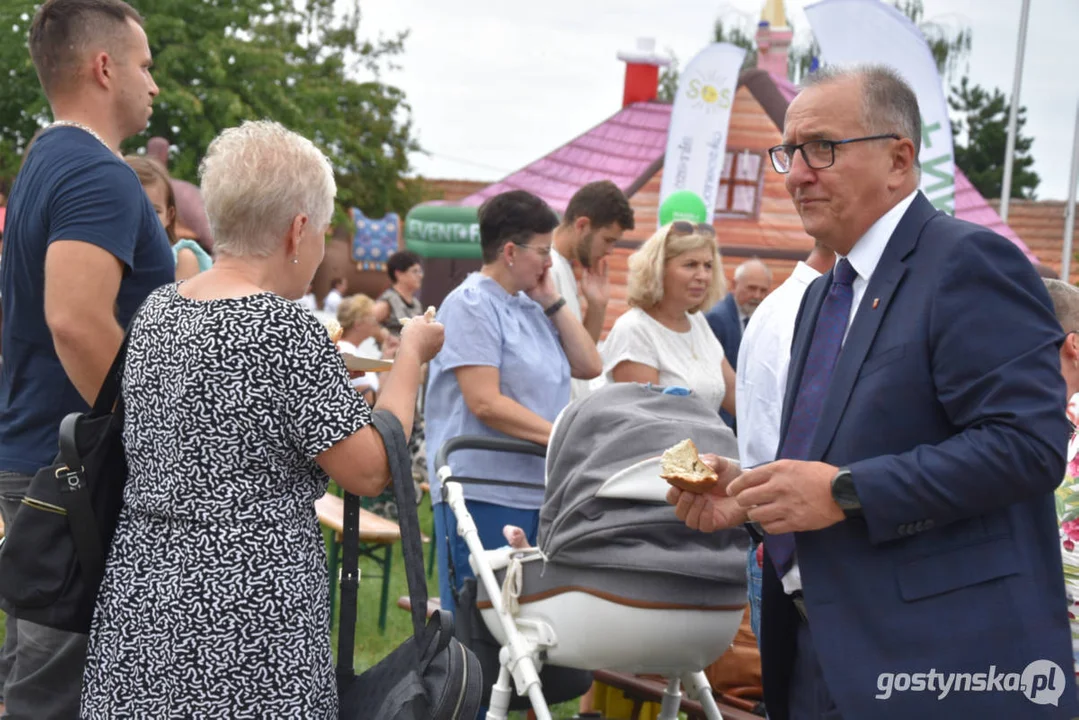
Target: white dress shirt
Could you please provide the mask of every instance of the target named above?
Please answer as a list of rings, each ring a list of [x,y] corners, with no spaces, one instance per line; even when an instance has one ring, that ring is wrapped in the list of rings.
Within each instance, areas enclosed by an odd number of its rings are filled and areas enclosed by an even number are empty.
[[[552,261],[551,270],[558,293],[566,300],[566,307],[579,321],[583,321],[583,314],[578,292],[577,281],[571,263],[556,250],[552,249],[551,257]],[[575,379],[571,379],[571,402],[588,394],[591,381]]]
[[[737,364],[736,392],[739,456],[742,466],[747,468],[773,461],[778,451],[780,426],[796,317],[805,291],[809,284],[822,274],[803,262],[798,262],[790,277],[763,300],[754,313],[741,342]]]
[[[869,229],[855,244],[846,258],[857,274],[852,285],[852,305],[847,327],[848,334],[872,276],[890,240],[902,218],[918,193],[917,190],[899,202],[874,223]],[[789,594],[801,589],[802,585],[796,550],[793,567],[781,578],[785,592]],[[837,263],[842,257],[837,254]]]
[[[345,340],[339,340],[337,344],[340,351],[371,359],[378,359],[382,356],[377,342],[374,338],[368,338],[357,346]],[[354,388],[369,388],[376,392],[379,390],[379,381],[377,373],[366,373],[365,375],[355,378],[350,382]]]
[[[343,299],[343,295],[335,289],[331,289],[324,299],[323,308],[324,312],[336,315],[339,306]]]

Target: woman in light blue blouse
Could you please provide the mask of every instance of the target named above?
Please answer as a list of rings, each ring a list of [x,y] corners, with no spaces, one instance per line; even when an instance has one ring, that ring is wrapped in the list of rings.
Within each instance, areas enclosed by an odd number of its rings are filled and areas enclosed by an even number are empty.
[[[570,378],[591,379],[601,374],[603,364],[591,337],[558,294],[551,272],[552,232],[559,219],[541,199],[523,190],[494,195],[478,210],[483,264],[445,299],[437,315],[446,329],[443,349],[431,364],[425,408],[428,468],[435,516],[442,607],[452,609],[455,605],[449,579],[446,537],[450,538],[457,588],[471,574],[466,543],[456,533],[456,520],[444,500],[433,464],[442,442],[462,434],[518,438],[547,445],[554,419],[570,400]],[[483,451],[457,451],[448,459],[455,475],[535,484],[535,490],[495,485],[465,485],[466,502],[485,548],[503,545],[502,527],[507,524],[523,527],[530,543],[535,543],[544,482],[544,459]]]

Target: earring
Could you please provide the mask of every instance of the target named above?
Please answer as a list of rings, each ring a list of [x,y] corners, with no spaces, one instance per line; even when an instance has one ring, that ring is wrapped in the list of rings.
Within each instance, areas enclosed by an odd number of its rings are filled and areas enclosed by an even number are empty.
[[[513,262],[511,261],[509,261],[508,265],[510,266],[508,267],[513,267]]]
[[[294,264],[298,264],[299,262],[299,261],[298,257],[293,257],[292,259],[292,263]]]

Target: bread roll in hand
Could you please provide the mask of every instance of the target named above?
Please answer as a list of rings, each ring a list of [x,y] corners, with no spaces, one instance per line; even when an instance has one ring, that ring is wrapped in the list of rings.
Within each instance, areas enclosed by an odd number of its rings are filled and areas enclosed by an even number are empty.
[[[673,486],[694,493],[703,493],[715,486],[719,479],[717,473],[710,467],[701,461],[697,448],[691,439],[686,439],[665,451],[661,458],[661,469],[660,476]]]
[[[437,312],[435,306],[428,306],[428,307],[423,316],[429,323],[435,321]],[[403,328],[413,318],[399,318],[399,322]]]

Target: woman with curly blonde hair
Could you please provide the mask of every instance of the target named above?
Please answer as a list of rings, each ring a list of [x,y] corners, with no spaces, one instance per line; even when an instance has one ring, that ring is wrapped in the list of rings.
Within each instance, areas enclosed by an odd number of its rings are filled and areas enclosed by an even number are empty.
[[[709,225],[677,221],[661,228],[629,258],[628,299],[631,309],[617,320],[603,346],[604,374],[608,382],[633,382],[684,387],[701,396],[714,407],[735,414],[735,374],[702,313],[723,296],[726,290],[714,228]]]

